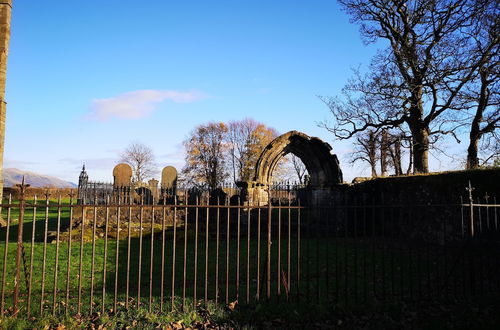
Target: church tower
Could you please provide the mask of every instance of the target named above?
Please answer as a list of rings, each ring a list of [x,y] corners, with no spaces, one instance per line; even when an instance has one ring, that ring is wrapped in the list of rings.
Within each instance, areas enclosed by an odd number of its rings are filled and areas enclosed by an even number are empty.
[[[78,188],[78,192],[77,203],[80,204],[85,204],[86,200],[87,189],[88,179],[88,175],[85,170],[85,165],[83,165],[82,170],[79,176]]]

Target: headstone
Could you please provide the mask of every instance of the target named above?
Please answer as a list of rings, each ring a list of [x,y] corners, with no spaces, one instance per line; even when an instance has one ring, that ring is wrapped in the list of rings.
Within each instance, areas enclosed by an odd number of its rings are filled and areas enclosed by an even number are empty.
[[[161,186],[161,198],[164,203],[175,203],[175,197],[177,193],[176,189],[177,187],[177,170],[172,166],[167,166],[162,169]]]
[[[148,185],[150,190],[153,197],[153,200],[156,201],[159,199],[160,195],[160,193],[158,187],[158,180],[157,180],[153,178],[148,181]]]
[[[162,173],[161,184],[161,188],[168,189],[172,189],[176,187],[177,183],[177,170],[172,166],[167,166],[163,168]]]
[[[113,171],[114,183],[114,187],[126,187],[130,186],[131,182],[132,174],[132,169],[129,165],[124,163],[120,163],[114,167]]]

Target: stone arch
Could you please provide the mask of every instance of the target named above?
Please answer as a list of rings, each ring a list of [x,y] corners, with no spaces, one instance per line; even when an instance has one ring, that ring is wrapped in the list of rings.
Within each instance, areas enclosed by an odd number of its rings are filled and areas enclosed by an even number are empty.
[[[292,153],[299,157],[306,167],[310,177],[310,187],[313,189],[327,188],[342,183],[343,179],[342,174],[337,156],[331,153],[332,148],[329,144],[316,137],[311,137],[303,133],[296,131],[291,131],[282,135],[275,139],[264,149],[259,158],[256,165],[254,179],[254,186],[266,186],[272,183],[272,174],[280,159],[287,154]]]

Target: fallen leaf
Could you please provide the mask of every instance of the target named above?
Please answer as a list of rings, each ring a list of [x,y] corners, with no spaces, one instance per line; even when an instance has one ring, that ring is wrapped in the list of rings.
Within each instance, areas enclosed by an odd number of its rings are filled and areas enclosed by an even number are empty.
[[[237,300],[228,304],[230,305],[228,306],[231,311],[233,311],[235,308],[238,302]]]

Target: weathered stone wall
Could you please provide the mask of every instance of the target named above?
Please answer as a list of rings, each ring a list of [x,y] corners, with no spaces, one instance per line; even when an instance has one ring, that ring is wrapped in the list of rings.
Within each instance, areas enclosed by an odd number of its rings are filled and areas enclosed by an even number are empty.
[[[355,184],[341,185],[336,189],[334,189],[333,200],[333,204],[344,203],[351,203],[373,202],[379,204],[388,204],[401,203],[418,205],[419,204],[442,204],[459,203],[461,195],[465,202],[468,198],[468,192],[466,191],[469,181],[474,189],[473,194],[475,198],[480,197],[482,198],[487,192],[489,196],[496,196],[500,203],[500,169],[483,169],[481,170],[476,170],[445,172],[436,174],[379,178]]]
[[[379,229],[384,226],[387,235],[395,232],[399,238],[422,240],[443,243],[462,239],[470,233],[469,210],[461,206],[461,196],[465,204],[469,202],[467,187],[470,181],[473,191],[474,203],[485,202],[485,194],[489,195],[489,203],[493,203],[496,196],[498,205],[500,201],[500,169],[461,171],[416,176],[379,178],[355,184],[340,185],[333,189],[329,205],[346,210],[351,209],[351,218],[353,212],[351,206],[358,207],[357,221],[363,221],[363,212],[367,212],[368,216]],[[479,210],[475,208],[475,221],[477,225]],[[481,211],[485,219],[485,207]]]

